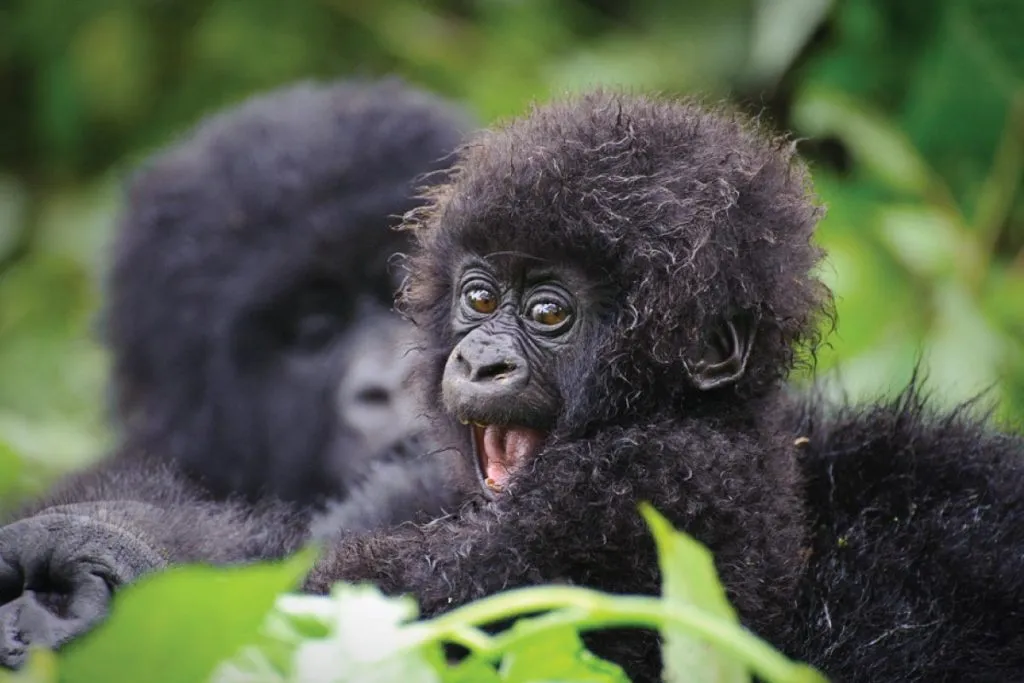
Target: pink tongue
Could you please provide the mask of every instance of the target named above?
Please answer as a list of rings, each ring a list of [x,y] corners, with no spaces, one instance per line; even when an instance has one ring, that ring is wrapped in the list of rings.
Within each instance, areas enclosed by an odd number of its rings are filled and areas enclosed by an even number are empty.
[[[505,486],[511,473],[524,462],[539,446],[543,438],[542,434],[534,430],[520,427],[507,427],[490,425],[485,428],[483,436],[483,446],[485,458],[485,476],[501,487]]]

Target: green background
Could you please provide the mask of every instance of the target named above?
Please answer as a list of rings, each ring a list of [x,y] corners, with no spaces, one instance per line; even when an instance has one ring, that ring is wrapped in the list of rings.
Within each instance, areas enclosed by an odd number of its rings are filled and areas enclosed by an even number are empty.
[[[38,490],[59,474],[100,456],[111,440],[106,425],[105,354],[95,341],[96,312],[124,174],[147,153],[167,143],[205,114],[255,93],[296,79],[394,74],[465,102],[485,123],[524,111],[529,102],[569,89],[608,84],[732,98],[798,138],[830,211],[818,234],[831,255],[823,274],[836,292],[840,323],[820,357],[818,372],[857,398],[899,388],[921,357],[937,401],[949,404],[987,390],[1001,420],[1019,426],[1024,420],[1024,7],[1022,0],[726,0],[691,2],[680,0],[465,0],[442,2],[402,0],[4,0],[0,5],[0,505]]]

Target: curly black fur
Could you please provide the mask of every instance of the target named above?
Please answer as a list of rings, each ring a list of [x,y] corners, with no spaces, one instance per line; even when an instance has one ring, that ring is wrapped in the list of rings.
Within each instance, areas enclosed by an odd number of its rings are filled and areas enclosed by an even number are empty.
[[[1024,438],[996,431],[972,402],[944,412],[931,407],[917,378],[895,398],[864,405],[829,405],[812,392],[787,412],[787,422],[801,438],[800,456],[811,541],[810,563],[803,581],[792,649],[840,681],[1010,681],[1024,677]]]
[[[802,350],[813,353],[821,323],[832,315],[830,295],[814,274],[822,252],[809,241],[820,213],[792,144],[772,138],[741,117],[695,104],[600,93],[538,108],[530,116],[479,136],[463,149],[449,182],[429,193],[430,203],[408,221],[419,242],[401,304],[420,327],[427,350],[421,379],[428,405],[441,406],[439,387],[446,357],[458,339],[450,326],[453,274],[461,253],[511,252],[569,262],[613,291],[603,324],[557,372],[565,407],[554,430],[531,464],[513,475],[505,495],[424,526],[341,536],[307,581],[308,590],[323,591],[336,580],[371,579],[390,592],[414,592],[428,615],[508,587],[565,580],[614,592],[657,593],[659,580],[652,544],[636,510],[639,501],[650,501],[673,522],[710,547],[730,597],[747,625],[787,651],[821,665],[840,680],[966,680],[987,680],[1021,671],[1018,622],[1024,611],[1020,574],[1022,443],[954,417],[929,420],[917,408],[881,408],[809,427],[810,449],[795,440],[781,385]],[[757,321],[746,379],[730,387],[698,392],[690,380],[686,360],[716,323],[738,315]],[[598,651],[624,664],[637,682],[659,679],[658,642],[651,635],[614,633],[592,638]],[[465,429],[441,413],[435,423],[447,442],[467,449]],[[957,463],[947,445],[953,437],[976,461]],[[963,528],[980,552],[949,537]],[[985,615],[964,611],[972,603],[993,611]],[[872,445],[865,436],[875,429],[885,435]]]
[[[339,422],[336,394],[342,374],[368,354],[388,354],[373,367],[402,370],[404,350],[389,348],[400,319],[388,313],[398,282],[387,261],[408,242],[389,225],[415,205],[414,190],[425,174],[446,167],[470,120],[451,104],[395,81],[298,84],[259,96],[203,122],[181,142],[149,160],[130,186],[127,207],[115,245],[106,316],[108,341],[113,353],[115,406],[125,432],[125,449],[152,453],[181,464],[217,495],[273,493],[304,502],[341,494],[379,446]],[[298,347],[305,309],[334,341],[308,352]],[[395,439],[404,435],[398,416],[386,426]]]

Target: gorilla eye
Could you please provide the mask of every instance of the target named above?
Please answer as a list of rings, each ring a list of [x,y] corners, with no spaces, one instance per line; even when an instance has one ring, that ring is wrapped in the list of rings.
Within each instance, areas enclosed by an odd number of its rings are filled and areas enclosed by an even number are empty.
[[[316,351],[328,345],[337,334],[338,322],[335,317],[325,313],[305,315],[299,320],[295,333],[294,345],[305,351]]]
[[[534,304],[530,309],[529,315],[532,320],[542,325],[552,327],[560,324],[566,320],[569,316],[569,310],[565,307],[553,301],[545,301]]]
[[[464,296],[467,305],[474,311],[481,314],[491,314],[497,309],[497,296],[491,291],[484,288],[475,288],[466,292]]]

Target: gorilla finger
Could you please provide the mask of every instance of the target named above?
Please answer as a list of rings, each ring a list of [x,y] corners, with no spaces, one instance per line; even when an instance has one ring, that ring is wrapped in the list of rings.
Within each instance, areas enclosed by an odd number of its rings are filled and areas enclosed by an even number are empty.
[[[16,669],[22,666],[31,646],[56,648],[88,630],[106,616],[109,594],[101,599],[95,591],[72,599],[73,608],[64,602],[67,596],[48,594],[38,594],[32,591],[27,591],[18,598],[0,607],[0,665],[7,668]]]

